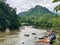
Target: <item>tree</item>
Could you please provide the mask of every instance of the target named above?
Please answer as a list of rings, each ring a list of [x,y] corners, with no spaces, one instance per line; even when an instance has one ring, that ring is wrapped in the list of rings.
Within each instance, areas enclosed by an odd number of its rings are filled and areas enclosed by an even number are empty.
[[[16,9],[13,9],[13,8],[8,5],[10,4],[6,4],[5,1],[5,0],[4,1],[0,1],[0,31],[4,32],[6,28],[12,29],[15,30],[13,29],[18,29],[18,28],[20,25],[19,17],[16,13]]]
[[[60,4],[57,6],[56,6],[54,10],[59,11],[60,11]],[[54,0],[53,3],[55,2],[59,2],[60,0]]]

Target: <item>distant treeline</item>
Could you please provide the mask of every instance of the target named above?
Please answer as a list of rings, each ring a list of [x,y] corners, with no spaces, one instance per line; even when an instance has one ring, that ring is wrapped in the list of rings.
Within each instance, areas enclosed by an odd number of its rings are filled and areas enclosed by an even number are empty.
[[[13,8],[8,5],[10,4],[6,4],[5,1],[6,0],[1,0],[0,3],[0,31],[4,32],[6,28],[9,28],[11,30],[18,29],[18,28],[20,25],[19,18],[17,14],[16,13],[16,9],[13,9]]]
[[[19,14],[22,24],[23,25],[27,24],[28,25],[32,25],[37,28],[41,28],[44,29],[42,28],[46,29],[59,30],[60,30],[60,16],[56,14],[55,14],[47,9],[47,8],[37,5],[38,6],[36,6],[33,8],[32,8],[29,10],[25,12],[23,12]]]

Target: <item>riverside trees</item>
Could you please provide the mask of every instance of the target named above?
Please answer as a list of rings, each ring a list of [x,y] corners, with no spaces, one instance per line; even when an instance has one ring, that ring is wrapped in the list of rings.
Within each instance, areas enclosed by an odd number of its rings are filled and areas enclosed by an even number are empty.
[[[5,31],[6,28],[13,29],[13,30],[18,28],[20,25],[19,18],[17,14],[16,13],[16,9],[13,9],[13,8],[8,5],[10,4],[6,4],[5,1],[5,0],[4,1],[2,0],[0,2],[0,31],[3,31],[1,32]]]

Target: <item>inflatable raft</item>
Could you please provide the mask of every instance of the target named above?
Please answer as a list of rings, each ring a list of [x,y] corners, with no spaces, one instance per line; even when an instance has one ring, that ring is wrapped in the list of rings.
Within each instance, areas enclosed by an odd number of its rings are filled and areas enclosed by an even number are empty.
[[[47,42],[51,44],[54,42],[52,41],[56,39],[56,34],[53,34],[53,35],[46,37],[48,38],[38,40],[37,42]]]

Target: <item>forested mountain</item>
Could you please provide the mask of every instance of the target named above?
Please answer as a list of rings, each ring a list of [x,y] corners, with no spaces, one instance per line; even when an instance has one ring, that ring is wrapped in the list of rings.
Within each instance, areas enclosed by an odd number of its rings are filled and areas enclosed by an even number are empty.
[[[19,15],[22,15],[20,16],[25,15],[23,16],[28,15],[28,16],[31,15],[43,15],[47,13],[53,14],[52,15],[52,17],[54,13],[50,11],[45,7],[43,7],[38,5],[36,6],[33,8],[32,8],[29,10],[25,12],[20,13]]]
[[[49,28],[52,29],[50,28],[55,29],[57,28],[58,27],[57,26],[60,27],[57,25],[56,20],[57,21],[58,21],[57,18],[58,17],[60,17],[56,14],[55,14],[47,9],[47,8],[37,5],[38,6],[34,6],[36,7],[30,9],[30,10],[20,13],[19,12],[20,19],[21,17],[21,22],[24,22],[28,24],[29,25],[33,25],[34,27],[43,28]],[[56,28],[55,27],[54,24],[55,26],[56,25]],[[57,29],[60,29],[60,28],[59,28]],[[59,22],[59,24],[60,24],[60,23]],[[56,24],[55,24],[55,23],[56,23]],[[53,27],[54,27],[54,28],[53,28]]]
[[[6,28],[13,29],[15,29],[19,27],[20,26],[19,21],[18,15],[16,14],[16,10],[9,6],[9,4],[6,4],[5,1],[1,0],[0,3],[0,31],[3,31],[1,32],[5,31]]]

